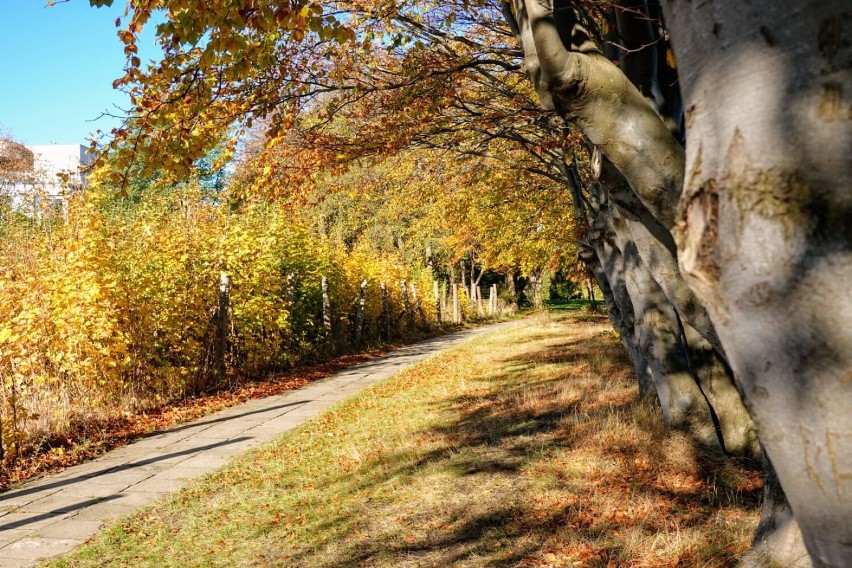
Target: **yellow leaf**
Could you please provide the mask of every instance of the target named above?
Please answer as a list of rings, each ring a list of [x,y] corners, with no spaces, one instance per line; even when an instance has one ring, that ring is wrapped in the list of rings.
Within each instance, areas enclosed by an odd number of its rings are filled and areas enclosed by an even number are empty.
[[[676,63],[676,59],[672,49],[668,48],[666,52],[666,61],[669,66],[674,69],[678,68],[677,67]]]

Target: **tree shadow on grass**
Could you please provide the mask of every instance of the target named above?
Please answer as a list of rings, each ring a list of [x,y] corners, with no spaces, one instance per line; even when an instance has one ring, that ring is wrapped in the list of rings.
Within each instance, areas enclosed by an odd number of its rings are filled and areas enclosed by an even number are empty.
[[[449,566],[458,563],[498,567],[519,565],[524,560],[558,552],[557,558],[579,558],[583,566],[606,566],[611,559],[619,563],[626,544],[614,536],[625,531],[653,536],[669,529],[675,515],[680,528],[701,527],[713,523],[716,505],[749,512],[758,508],[760,489],[714,493],[710,484],[694,482],[680,487],[654,469],[661,464],[635,465],[641,459],[661,460],[660,455],[645,455],[647,448],[640,441],[620,440],[616,431],[611,445],[601,444],[601,425],[615,419],[628,420],[644,402],[619,395],[599,404],[602,392],[616,393],[629,387],[622,377],[631,369],[618,345],[579,339],[502,360],[504,371],[491,373],[486,380],[493,387],[473,396],[451,397],[436,402],[432,410],[455,419],[420,433],[424,440],[439,440],[426,449],[412,448],[388,453],[365,463],[352,473],[332,479],[330,485],[344,487],[354,499],[378,487],[422,486],[423,495],[402,503],[392,497],[351,508],[316,527],[318,534],[338,535],[286,553],[287,566]],[[572,386],[564,373],[529,381],[519,380],[517,368],[533,367],[542,363],[580,364],[590,371],[620,374],[621,387],[587,381]],[[590,464],[588,477],[576,473],[584,469],[571,460],[592,446],[601,465]],[[649,505],[650,516],[622,515],[619,504],[629,511],[630,501]],[[735,552],[722,549],[713,565],[733,565]],[[613,491],[614,509],[595,505],[602,491]]]

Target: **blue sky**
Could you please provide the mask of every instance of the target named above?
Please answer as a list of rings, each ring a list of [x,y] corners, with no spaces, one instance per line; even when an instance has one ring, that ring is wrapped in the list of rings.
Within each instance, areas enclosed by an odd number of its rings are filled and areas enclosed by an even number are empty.
[[[116,0],[111,8],[91,8],[87,0],[75,0],[45,8],[46,0],[0,0],[0,134],[11,134],[14,139],[27,144],[56,143],[64,144],[79,143],[84,144],[89,133],[99,129],[106,131],[118,124],[118,120],[106,118],[91,122],[105,111],[117,112],[116,106],[127,107],[126,96],[112,89],[112,81],[121,75],[124,61],[123,46],[116,36],[115,19],[123,15],[124,0]],[[153,45],[148,51],[141,45],[143,62],[155,53]]]

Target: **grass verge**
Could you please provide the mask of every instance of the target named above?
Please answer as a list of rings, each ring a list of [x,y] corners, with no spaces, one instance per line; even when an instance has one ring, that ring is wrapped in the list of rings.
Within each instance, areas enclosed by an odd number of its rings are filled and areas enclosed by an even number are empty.
[[[510,329],[486,336],[420,364],[344,402],[295,431],[187,487],[172,501],[159,503],[113,525],[87,545],[49,566],[307,566],[730,566],[747,548],[757,520],[760,485],[758,472],[711,461],[699,454],[686,437],[664,433],[659,413],[637,400],[629,364],[603,317],[571,314],[527,320]]]

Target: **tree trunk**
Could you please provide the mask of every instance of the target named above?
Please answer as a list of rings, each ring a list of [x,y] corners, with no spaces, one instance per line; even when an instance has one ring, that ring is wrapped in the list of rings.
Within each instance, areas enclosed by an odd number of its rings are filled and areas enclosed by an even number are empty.
[[[476,290],[476,286],[480,280],[475,279],[475,267],[474,256],[475,255],[471,254],[470,279],[470,294],[469,296],[472,302],[475,302],[477,298]],[[480,278],[482,274],[480,271]]]
[[[649,365],[663,413],[663,417],[667,427],[688,431],[699,445],[713,449],[721,449],[710,407],[690,370],[686,352],[680,336],[676,314],[659,287],[642,264],[634,246],[628,245],[623,253],[627,288],[634,305],[634,316],[638,331],[639,343]]]
[[[671,234],[644,206],[627,184],[625,179],[611,164],[607,159],[602,158],[600,178],[607,191],[607,198],[615,207],[616,211],[634,243],[641,258],[668,299],[677,311],[679,316],[695,329],[722,354],[722,347],[709,316],[681,274],[677,263],[675,242]]]
[[[519,297],[514,272],[510,270],[506,275],[506,283],[509,295],[509,312],[517,312],[519,308]]]
[[[656,390],[649,371],[649,366],[639,346],[633,318],[633,307],[623,283],[623,275],[617,274],[616,268],[617,264],[612,258],[606,258],[602,261],[599,257],[603,252],[598,252],[590,246],[580,248],[580,257],[595,277],[597,283],[603,294],[608,316],[613,327],[619,333],[619,337],[633,364],[639,387],[640,398],[656,398]],[[607,265],[607,271],[602,267]],[[598,251],[603,251],[601,246]]]
[[[599,287],[603,292],[609,318],[620,335],[623,344],[633,362],[641,398],[656,397],[656,388],[651,377],[649,364],[640,347],[634,315],[634,307],[625,283],[624,268],[621,252],[613,247],[611,241],[612,219],[600,192],[592,191],[590,204],[593,216],[589,234],[590,244],[579,248],[580,257],[596,277]]]
[[[780,566],[792,568],[811,568],[813,564],[805,548],[801,532],[795,520],[772,463],[763,450],[764,492],[760,521],[752,545],[752,549],[743,559],[742,564],[743,568],[763,568],[767,566]]]
[[[688,143],[686,185],[676,233],[682,270],[710,313],[764,445],[778,475],[815,566],[847,566],[852,555],[852,335],[852,170],[849,151],[852,146],[852,72],[852,11],[847,0],[757,0],[753,2],[710,0],[703,2],[664,1],[663,6],[677,57],[685,106]]]
[[[725,450],[730,454],[755,458],[759,455],[754,427],[735,384],[734,375],[721,352],[718,338],[708,315],[688,286],[678,269],[674,251],[674,242],[669,233],[647,213],[626,185],[622,185],[617,191],[621,201],[611,198],[617,223],[625,227],[634,247],[647,270],[676,312],[681,330],[679,334],[685,347],[690,371],[710,406]],[[627,201],[632,213],[624,214]],[[615,171],[610,177],[623,178]],[[700,332],[694,327],[695,322],[701,326]]]
[[[461,312],[460,301],[458,292],[459,286],[458,284],[452,284],[452,293],[453,315],[453,323],[457,324],[461,322]]]
[[[717,419],[720,435],[726,452],[731,455],[750,458],[755,460],[759,458],[760,452],[756,430],[733,379],[733,374],[726,362],[713,347],[693,328],[683,321],[682,326],[686,344],[690,367],[710,405]]]
[[[382,311],[380,317],[380,333],[387,342],[390,338],[390,318],[389,303],[386,284],[382,281],[380,284]]]
[[[594,286],[591,278],[587,277],[584,281],[585,286],[588,300],[590,304],[590,308],[593,313],[598,313],[599,311],[597,300],[594,293]]]
[[[598,245],[600,258],[608,258],[613,265],[611,269],[613,276],[623,275],[623,286],[633,308],[633,318],[639,349],[647,366],[647,373],[653,381],[667,427],[685,430],[702,446],[721,451],[722,447],[712,409],[691,370],[679,319],[673,307],[642,261],[620,217],[614,214],[603,187],[598,184],[593,188],[593,199],[597,212],[593,229]]]
[[[220,275],[220,280],[218,290],[218,303],[216,321],[216,335],[214,349],[214,364],[213,368],[214,380],[220,383],[224,380],[226,371],[226,355],[227,355],[230,306],[231,278],[227,273],[223,272]]]
[[[668,229],[674,225],[676,208],[683,184],[684,150],[660,117],[655,107],[633,84],[618,67],[601,53],[573,15],[573,9],[561,10],[560,23],[563,30],[571,30],[571,45],[564,44],[553,14],[552,2],[537,0],[512,0],[519,37],[525,54],[524,65],[545,109],[554,110],[580,128],[585,136],[614,164],[649,211]]]

